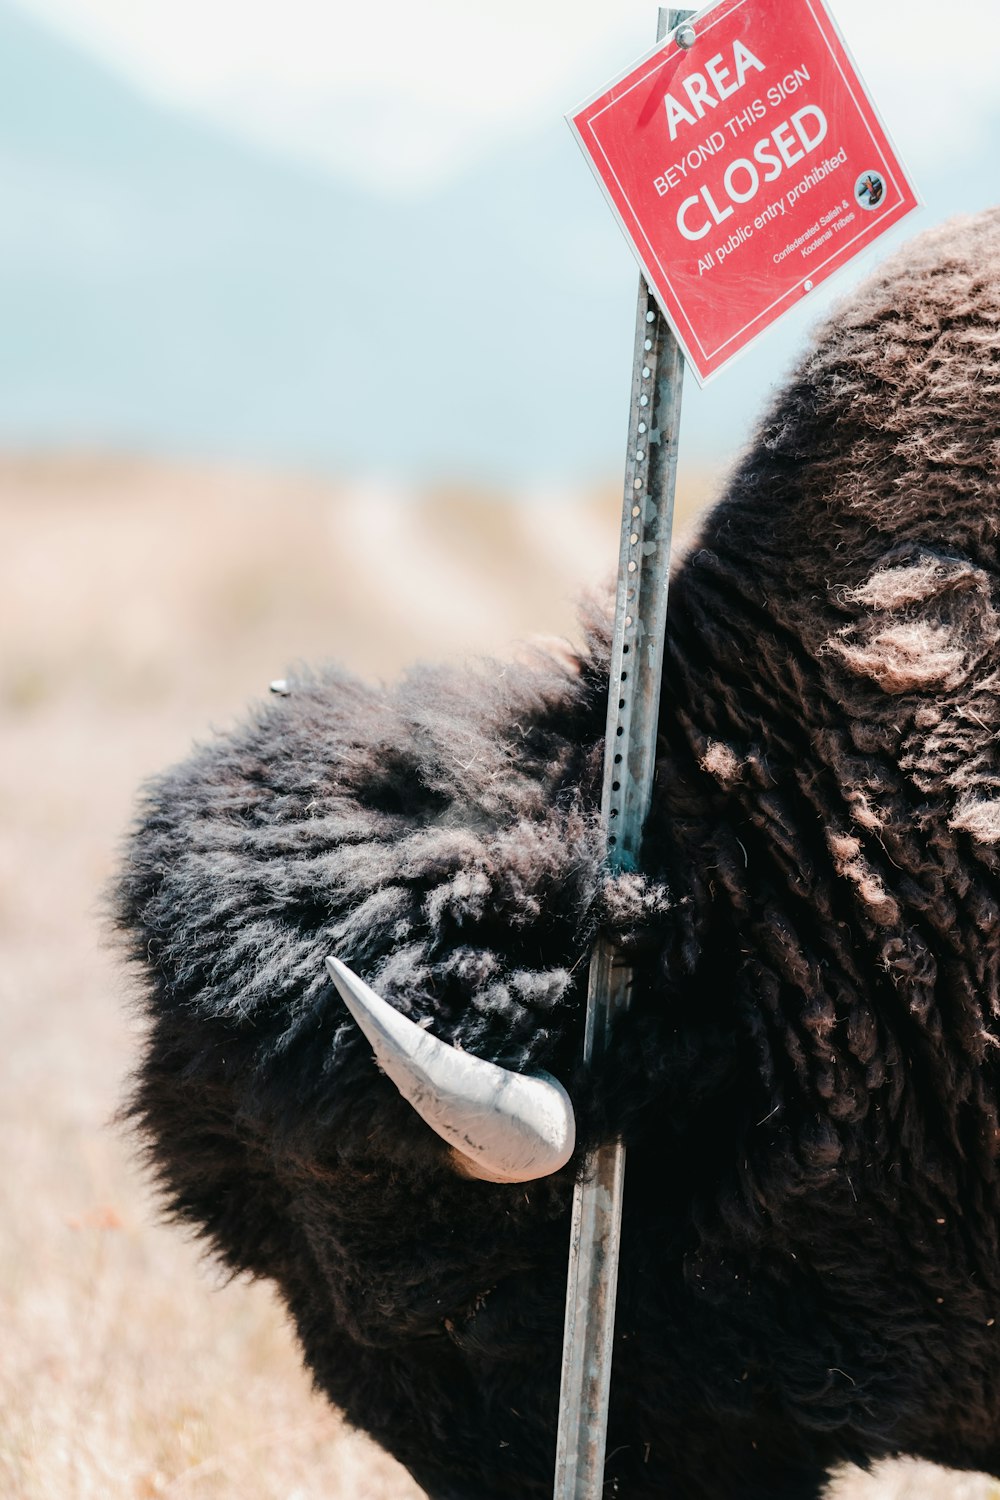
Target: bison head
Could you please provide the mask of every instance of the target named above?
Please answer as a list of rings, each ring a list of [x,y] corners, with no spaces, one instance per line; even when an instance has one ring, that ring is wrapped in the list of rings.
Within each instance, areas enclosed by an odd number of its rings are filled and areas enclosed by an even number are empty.
[[[336,673],[307,677],[149,788],[117,893],[118,920],[143,971],[151,1026],[131,1105],[174,1214],[200,1228],[225,1264],[278,1283],[317,1381],[335,1403],[402,1460],[436,1500],[551,1493],[573,1156],[568,1097],[581,1144],[623,1135],[629,1151],[607,1475],[611,1492],[636,1500],[811,1500],[832,1463],[906,1450],[954,1465],[1000,1469],[1000,1202],[998,1196],[1000,989],[1000,654],[997,612],[1000,427],[1000,213],[927,235],[838,313],[777,404],[673,581],[656,787],[641,875],[607,876],[596,823],[608,670],[607,629],[598,618],[576,658],[468,672],[420,671],[386,692]],[[636,999],[596,1077],[580,1068],[587,955],[602,929],[631,957]],[[496,1121],[497,1088],[527,1095],[531,1129]]]

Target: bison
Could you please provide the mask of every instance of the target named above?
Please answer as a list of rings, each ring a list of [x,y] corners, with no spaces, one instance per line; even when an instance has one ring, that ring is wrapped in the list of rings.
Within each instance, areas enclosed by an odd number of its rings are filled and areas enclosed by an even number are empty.
[[[306,675],[147,789],[115,894],[117,922],[141,971],[149,1031],[129,1106],[174,1216],[199,1230],[226,1267],[276,1282],[319,1388],[403,1463],[434,1500],[541,1500],[551,1494],[571,1190],[585,1147],[621,1135],[629,1150],[606,1489],[624,1500],[816,1500],[832,1465],[901,1453],[1000,1474],[1000,209],[927,232],[837,310],[776,402],[673,578],[655,792],[640,872],[608,873],[597,819],[610,653],[606,612],[592,609],[577,653],[474,669],[420,669],[386,690],[334,670]],[[588,953],[603,931],[635,965],[635,998],[599,1071],[580,1065]],[[535,1112],[518,1159],[517,1122],[480,1108],[496,1085]]]

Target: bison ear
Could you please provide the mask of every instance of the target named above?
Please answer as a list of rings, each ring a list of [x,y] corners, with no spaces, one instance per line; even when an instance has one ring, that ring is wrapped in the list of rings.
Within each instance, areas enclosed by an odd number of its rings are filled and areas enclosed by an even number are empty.
[[[377,1062],[417,1113],[452,1149],[454,1164],[461,1175],[493,1182],[524,1182],[553,1174],[568,1162],[575,1146],[575,1119],[571,1100],[561,1083],[545,1074],[526,1077],[450,1046],[396,1011],[337,958],[326,959],[329,974],[345,1003],[372,1046]]]

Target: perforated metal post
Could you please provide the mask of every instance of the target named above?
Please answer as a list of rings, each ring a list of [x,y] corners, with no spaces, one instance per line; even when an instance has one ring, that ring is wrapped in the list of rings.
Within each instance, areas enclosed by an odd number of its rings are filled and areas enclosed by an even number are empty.
[[[611,661],[602,806],[609,869],[621,872],[639,867],[643,829],[651,801],[661,682],[684,358],[645,282],[640,279],[615,619]],[[590,1154],[574,1194],[554,1494],[555,1500],[600,1500],[604,1493],[604,1473],[625,1157],[624,1147],[616,1141]],[[629,1005],[633,974],[621,955],[602,939],[591,959],[584,1050],[585,1061],[599,1069],[614,1018]],[[660,9],[657,39],[662,39],[695,12],[687,9]]]

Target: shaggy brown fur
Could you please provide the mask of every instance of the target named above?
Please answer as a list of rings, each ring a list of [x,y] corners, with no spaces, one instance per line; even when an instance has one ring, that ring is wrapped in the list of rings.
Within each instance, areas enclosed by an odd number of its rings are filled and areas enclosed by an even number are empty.
[[[424,671],[388,695],[333,674],[307,681],[150,789],[118,893],[118,918],[146,972],[152,1030],[133,1105],[175,1213],[201,1227],[227,1264],[276,1278],[299,1326],[306,1358],[331,1398],[405,1461],[437,1500],[550,1494],[571,1172],[522,1188],[463,1182],[382,1077],[323,974],[324,954],[337,951],[403,1010],[480,1055],[565,1077],[589,1139],[624,1131],[630,1150],[608,1473],[616,1494],[636,1500],[810,1500],[833,1462],[903,1451],[1000,1474],[1000,1181],[998,1175],[1000,840],[1000,558],[1000,211],[925,234],[858,293],[821,333],[674,580],[655,799],[643,877],[604,878],[595,830],[609,651],[600,621],[575,671],[555,660],[478,676]],[[586,955],[599,924],[609,928],[637,963],[637,998],[600,1078],[578,1069]]]

